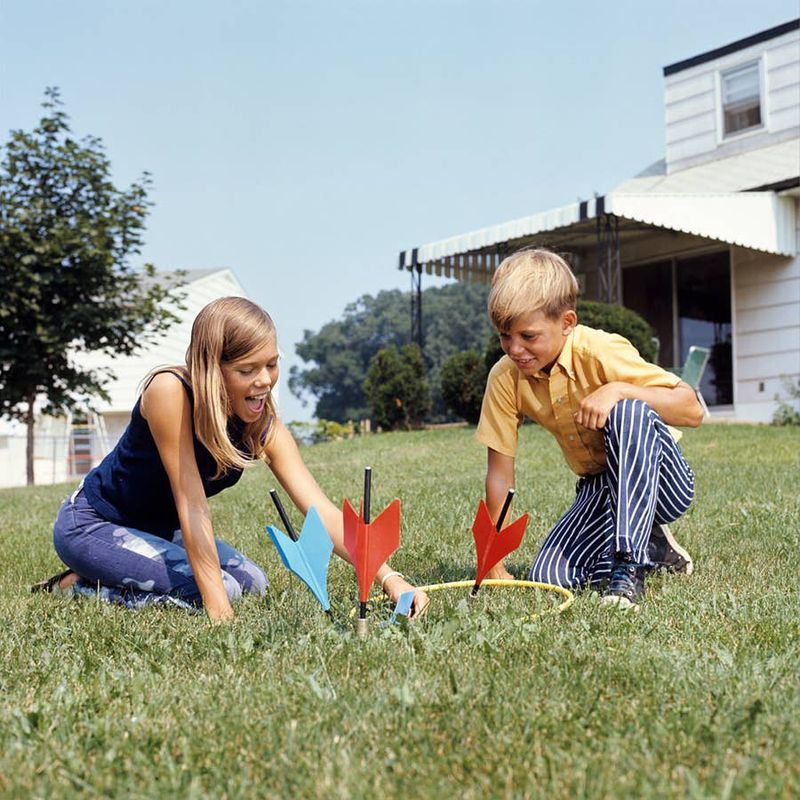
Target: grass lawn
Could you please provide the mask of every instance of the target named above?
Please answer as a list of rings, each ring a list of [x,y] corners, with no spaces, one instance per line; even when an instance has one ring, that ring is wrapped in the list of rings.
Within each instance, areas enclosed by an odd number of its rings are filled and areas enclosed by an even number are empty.
[[[272,582],[268,597],[239,602],[235,624],[214,628],[201,616],[164,608],[132,612],[90,601],[28,595],[26,586],[59,568],[49,533],[59,505],[71,486],[0,490],[0,530],[4,555],[0,588],[0,796],[361,798],[611,797],[788,798],[800,796],[800,655],[798,553],[800,542],[800,429],[716,425],[687,432],[683,448],[697,475],[697,500],[673,531],[696,559],[695,575],[653,577],[640,615],[605,608],[587,591],[564,614],[525,619],[559,601],[543,592],[485,588],[473,606],[461,594],[433,594],[430,613],[419,625],[374,629],[366,640],[355,638],[348,616],[357,592],[353,571],[339,560],[331,564],[330,591],[339,626],[330,625],[304,587],[284,570],[263,529],[264,522],[279,523],[266,493],[275,483],[264,468],[249,470],[238,486],[212,501],[217,533],[265,566]],[[305,458],[333,500],[360,498],[363,466],[373,465],[373,514],[398,495],[403,501],[403,539],[392,565],[419,583],[470,578],[475,569],[470,524],[482,490],[484,454],[467,429],[388,434],[307,448]],[[539,427],[524,426],[515,514],[533,513],[523,545],[510,559],[512,570],[521,578],[542,539],[572,497],[574,482],[555,445]]]

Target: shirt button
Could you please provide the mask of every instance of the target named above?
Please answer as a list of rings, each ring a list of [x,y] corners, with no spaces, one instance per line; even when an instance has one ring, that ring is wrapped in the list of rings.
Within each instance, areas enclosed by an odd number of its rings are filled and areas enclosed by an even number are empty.
[[[575,438],[575,436],[573,435],[569,435],[568,437],[569,441],[573,441]]]

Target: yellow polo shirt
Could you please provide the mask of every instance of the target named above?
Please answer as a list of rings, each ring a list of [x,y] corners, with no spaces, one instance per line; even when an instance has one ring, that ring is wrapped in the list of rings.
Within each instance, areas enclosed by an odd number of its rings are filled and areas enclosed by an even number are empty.
[[[507,355],[502,357],[490,371],[476,435],[477,440],[500,453],[514,457],[516,453],[519,426],[525,416],[540,424],[554,435],[570,468],[579,476],[597,474],[606,468],[603,432],[589,430],[575,423],[574,416],[584,398],[607,383],[619,381],[646,387],[675,387],[680,381],[679,377],[644,360],[630,342],[620,335],[578,325],[567,338],[561,353],[549,374],[540,371],[531,377],[525,377]],[[668,428],[676,442],[681,436],[679,431]]]

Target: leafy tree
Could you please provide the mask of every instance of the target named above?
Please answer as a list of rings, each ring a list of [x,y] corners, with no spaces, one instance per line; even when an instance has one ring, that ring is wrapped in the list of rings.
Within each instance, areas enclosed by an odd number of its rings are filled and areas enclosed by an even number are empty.
[[[442,395],[447,406],[454,414],[472,424],[479,422],[481,406],[487,377],[487,369],[484,357],[474,349],[450,356],[442,365],[441,374]]]
[[[110,163],[98,138],[90,136],[74,140],[57,89],[50,88],[45,91],[44,116],[33,131],[13,130],[0,163],[0,262],[3,290],[0,294],[0,414],[25,421],[28,429],[27,481],[33,483],[33,432],[37,397],[43,401],[42,412],[58,414],[98,398],[108,399],[104,386],[113,375],[111,369],[84,370],[74,361],[73,354],[97,350],[110,356],[133,353],[151,335],[161,333],[177,318],[161,305],[165,299],[177,299],[172,290],[155,282],[152,264],[137,272],[128,260],[140,251],[147,212],[150,178],[147,173],[123,191],[112,184]]]
[[[291,368],[289,383],[291,391],[300,398],[305,392],[317,398],[315,417],[343,422],[363,418],[369,414],[363,390],[363,384],[370,360],[377,351],[388,345],[402,345],[408,341],[409,329],[409,312],[408,297],[398,290],[381,292],[376,296],[365,295],[345,308],[344,318],[326,323],[317,334],[305,329],[303,341],[296,345],[296,353],[307,362],[313,362],[314,366],[302,370],[296,366]]]
[[[430,408],[430,392],[425,376],[425,368],[420,348],[415,344],[408,344],[399,349],[393,346],[382,348],[371,359],[363,389],[368,401],[372,421],[385,430],[407,430],[421,425]]]
[[[343,318],[327,323],[317,332],[305,330],[303,341],[296,345],[296,352],[310,367],[292,367],[288,386],[298,398],[307,395],[316,398],[315,416],[343,422],[368,416],[369,412],[363,386],[370,360],[378,350],[389,345],[399,347],[410,340],[410,296],[407,291],[380,291],[376,296],[365,295],[346,307]],[[486,314],[487,287],[479,284],[456,283],[423,290],[423,317],[424,357],[432,394],[432,418],[443,418],[447,413],[440,391],[439,370],[446,357],[463,349],[472,348],[482,350],[490,327]]]

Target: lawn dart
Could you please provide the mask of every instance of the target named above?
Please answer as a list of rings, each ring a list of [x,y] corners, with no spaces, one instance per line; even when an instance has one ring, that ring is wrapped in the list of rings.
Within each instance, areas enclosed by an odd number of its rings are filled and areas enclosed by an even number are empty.
[[[472,529],[476,550],[477,562],[476,577],[470,596],[475,597],[485,576],[499,561],[519,547],[528,523],[528,513],[524,514],[504,529],[502,525],[513,499],[515,490],[509,489],[496,523],[493,523],[484,499],[480,499]]]
[[[275,490],[270,490],[270,495],[286,530],[286,534],[272,526],[266,526],[266,530],[277,550],[285,567],[303,581],[318,601],[328,617],[332,620],[327,588],[327,572],[333,548],[333,543],[315,508],[309,508],[299,538],[296,533]]]
[[[344,543],[354,564],[359,586],[359,612],[356,629],[359,636],[365,636],[367,632],[366,612],[370,589],[379,568],[397,549],[400,543],[400,500],[396,499],[371,523],[371,467],[366,467],[365,471],[364,484],[364,495],[358,515],[346,498],[343,502]]]

